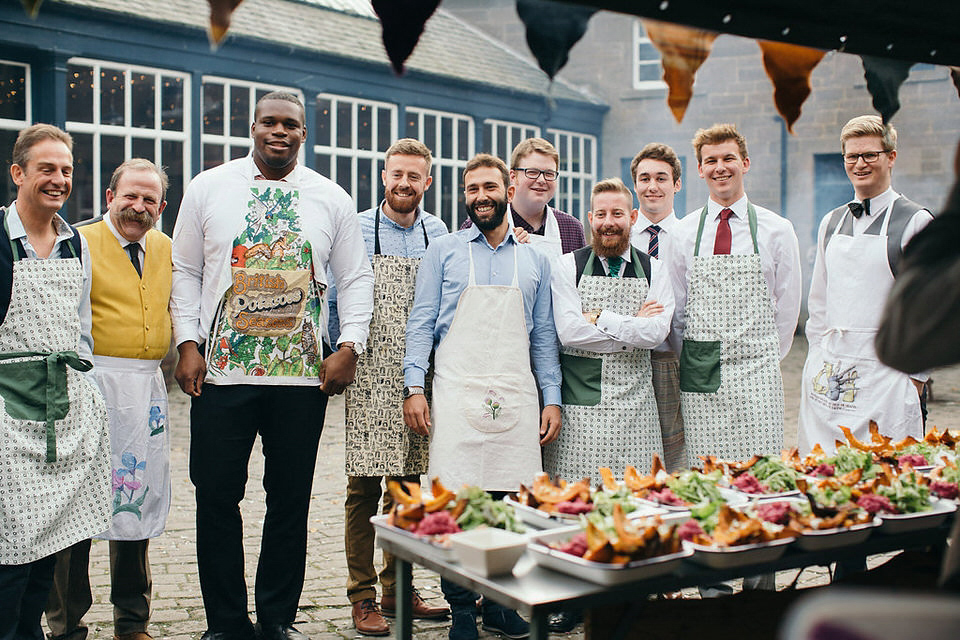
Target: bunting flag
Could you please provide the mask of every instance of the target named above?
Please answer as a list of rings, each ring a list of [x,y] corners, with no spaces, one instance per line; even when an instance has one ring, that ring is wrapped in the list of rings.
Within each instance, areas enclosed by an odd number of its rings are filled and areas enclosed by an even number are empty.
[[[226,35],[230,25],[233,11],[240,5],[243,0],[208,0],[210,7],[210,36],[213,46],[219,45]]]
[[[954,84],[958,91],[958,97],[960,97],[960,67],[955,66],[951,66],[947,68],[949,68],[952,80]],[[960,147],[958,147],[958,153],[960,153]]]
[[[372,0],[372,5],[381,22],[383,43],[395,73],[399,75],[404,72],[404,63],[412,53],[424,29],[425,24],[439,5],[440,0]]]
[[[881,116],[884,124],[888,123],[900,108],[899,95],[899,89],[908,76],[913,62],[861,55],[868,90],[873,99],[872,105]]]
[[[516,0],[517,13],[525,25],[527,42],[541,69],[552,79],[568,62],[570,49],[585,33],[589,19],[597,9],[546,0]]]
[[[813,70],[825,55],[824,51],[796,45],[764,40],[757,40],[763,55],[764,68],[774,87],[774,101],[778,112],[786,123],[788,131],[793,134],[792,126],[800,116],[803,104],[812,91],[810,79]]]
[[[663,22],[641,19],[649,41],[661,52],[663,71],[663,79],[669,88],[667,102],[677,122],[681,123],[693,92],[695,73],[711,53],[712,45],[718,34],[714,32]]]
[[[23,6],[28,15],[32,18],[36,18],[38,14],[40,6],[44,0],[21,0]]]

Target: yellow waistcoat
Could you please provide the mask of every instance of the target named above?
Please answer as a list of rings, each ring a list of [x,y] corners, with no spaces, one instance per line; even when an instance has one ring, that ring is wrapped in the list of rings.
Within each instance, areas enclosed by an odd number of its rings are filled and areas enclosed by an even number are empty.
[[[91,298],[94,350],[94,354],[114,357],[148,359],[162,359],[167,352],[171,341],[172,324],[168,309],[172,279],[171,240],[163,233],[154,229],[147,233],[142,279],[138,276],[128,254],[103,220],[97,223],[78,228],[88,243],[91,256],[92,272]]]

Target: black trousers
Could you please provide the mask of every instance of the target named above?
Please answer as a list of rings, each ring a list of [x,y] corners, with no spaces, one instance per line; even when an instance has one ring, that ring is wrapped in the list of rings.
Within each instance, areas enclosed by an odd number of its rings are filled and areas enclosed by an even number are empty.
[[[55,554],[30,563],[19,565],[0,565],[0,640],[43,640],[44,636],[40,622],[53,580],[55,561]]]
[[[201,396],[192,399],[191,412],[190,477],[196,489],[197,515],[197,548],[199,579],[210,632],[245,633],[250,627],[244,571],[243,527],[239,504],[244,496],[249,458],[257,435],[261,437],[265,462],[263,484],[267,499],[255,587],[255,603],[258,623],[287,625],[294,622],[304,580],[308,513],[315,463],[328,397],[316,387],[205,384]]]

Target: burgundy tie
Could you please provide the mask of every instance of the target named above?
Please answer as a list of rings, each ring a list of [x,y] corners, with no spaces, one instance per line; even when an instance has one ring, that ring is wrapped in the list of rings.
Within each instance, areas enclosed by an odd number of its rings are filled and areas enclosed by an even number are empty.
[[[729,217],[733,214],[732,210],[728,208],[724,208],[720,213],[720,221],[717,229],[714,248],[714,255],[726,255],[730,254],[732,237],[731,230],[729,223]]]

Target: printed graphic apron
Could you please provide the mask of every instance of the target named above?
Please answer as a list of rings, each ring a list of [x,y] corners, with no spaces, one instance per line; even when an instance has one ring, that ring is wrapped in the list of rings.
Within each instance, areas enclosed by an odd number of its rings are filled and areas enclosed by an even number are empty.
[[[562,240],[560,235],[559,226],[553,209],[549,205],[546,209],[544,220],[544,234],[540,235],[532,233],[528,234],[528,241],[531,246],[535,248],[552,261],[556,258],[562,255]],[[513,232],[514,224],[511,210],[511,214],[508,218],[511,233]]]
[[[144,360],[94,355],[95,375],[108,409],[112,458],[112,524],[110,529],[97,537],[114,540],[142,540],[158,536],[163,532],[171,501],[170,454],[169,428],[167,422],[167,395],[159,360]]]
[[[110,525],[110,483],[108,422],[103,399],[95,385],[80,372],[90,370],[90,363],[78,358],[76,351],[81,336],[77,310],[82,291],[82,267],[78,258],[60,259],[17,260],[18,247],[14,246],[13,284],[9,309],[0,329],[0,564],[19,565],[33,562],[105,531]]]
[[[226,379],[234,383],[280,384],[303,384],[305,378],[317,378],[322,357],[319,347],[322,337],[322,294],[314,278],[310,244],[303,236],[299,210],[299,189],[285,181],[251,180],[250,187],[251,196],[246,214],[247,226],[235,240],[231,262],[232,283],[213,322],[207,355],[208,377]]]
[[[380,254],[379,238],[380,214],[379,210],[375,218],[373,268],[375,281],[373,313],[367,345],[357,363],[355,382],[345,390],[345,469],[348,476],[399,476],[427,473],[429,438],[415,433],[405,425],[402,414],[403,382],[403,366],[406,324],[414,299],[416,274],[420,259]],[[430,244],[421,218],[420,224],[425,246]]]
[[[688,278],[689,287],[686,308],[686,326],[680,360],[681,408],[684,422],[687,466],[700,466],[700,456],[714,455],[724,459],[746,459],[756,454],[779,453],[783,445],[784,403],[782,380],[779,363],[779,341],[773,306],[763,273],[757,243],[757,221],[755,209],[748,203],[748,219],[755,253],[743,255],[698,255],[707,209],[701,211],[692,266]]]
[[[825,300],[827,332],[818,348],[812,346],[803,370],[798,449],[806,454],[818,441],[826,452],[833,452],[835,440],[846,441],[838,425],[847,426],[862,441],[869,442],[869,423],[871,419],[877,422],[881,433],[898,441],[909,435],[922,439],[922,419],[918,394],[909,377],[880,363],[876,355],[874,341],[887,295],[894,282],[887,255],[887,234],[890,212],[888,207],[879,235],[865,234],[855,236],[838,233],[843,224],[838,224],[823,254],[828,275]]]
[[[658,409],[654,395],[649,349],[638,349],[609,354],[601,354],[574,348],[561,347],[561,360],[563,379],[563,427],[557,440],[544,447],[544,468],[552,476],[573,482],[587,476],[599,481],[598,467],[610,467],[616,475],[621,475],[626,465],[633,465],[644,472],[650,468],[653,454],[663,455]],[[633,317],[646,299],[649,287],[634,249],[632,259],[638,277],[608,278],[595,254],[591,254],[578,285],[583,312],[602,309]]]
[[[435,352],[432,417],[433,430],[430,444],[429,475],[438,477],[445,486],[456,491],[465,485],[478,486],[489,491],[515,491],[521,483],[529,484],[541,470],[541,454],[539,442],[540,411],[537,387],[531,370],[529,337],[526,328],[522,293],[518,285],[516,253],[521,247],[514,247],[514,274],[511,286],[476,284],[472,243],[468,243],[470,259],[468,285],[461,295],[452,324]]]

